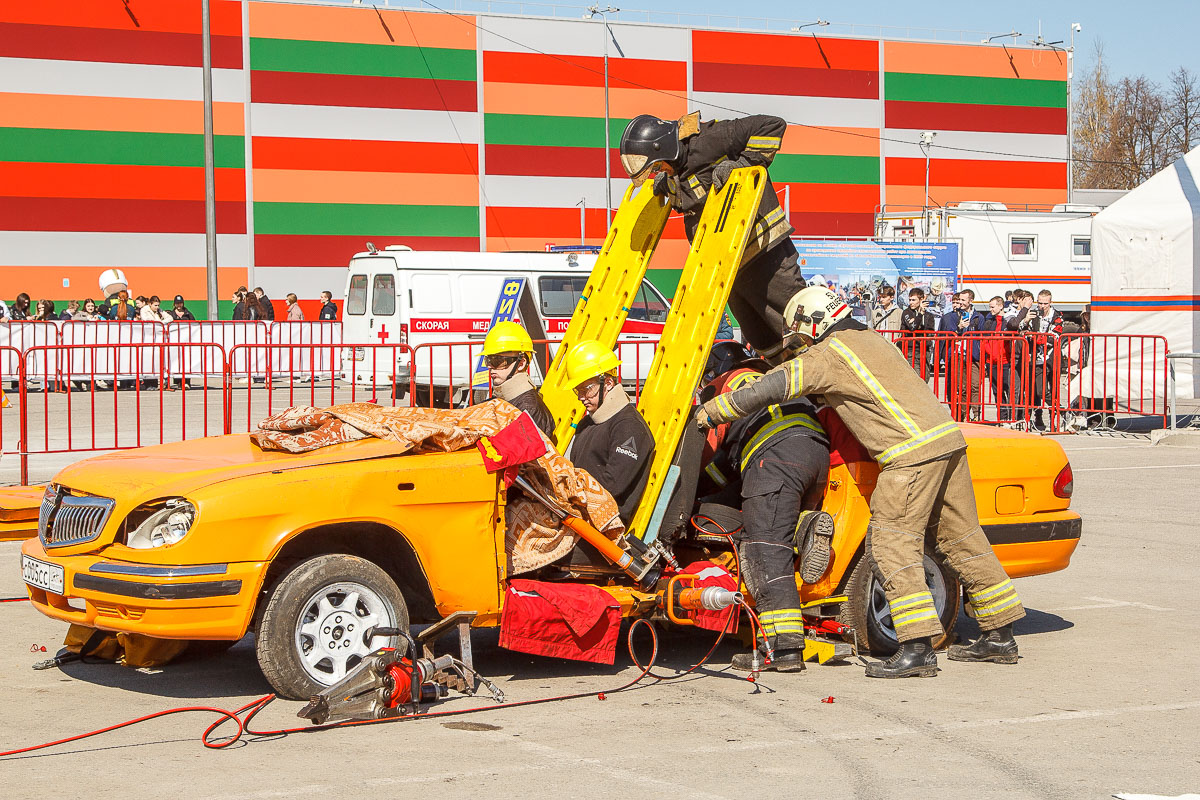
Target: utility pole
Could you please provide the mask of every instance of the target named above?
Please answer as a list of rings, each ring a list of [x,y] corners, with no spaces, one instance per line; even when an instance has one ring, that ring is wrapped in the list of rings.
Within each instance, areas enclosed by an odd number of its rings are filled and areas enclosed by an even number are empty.
[[[609,113],[609,44],[610,32],[606,13],[615,13],[621,9],[610,6],[600,10],[597,5],[591,5],[588,10],[588,14],[584,17],[590,19],[598,15],[602,17],[604,34],[603,64],[604,82],[604,135],[605,147],[604,156],[605,170],[606,222],[605,237],[611,224],[612,207],[611,176],[611,151]]]
[[[922,232],[923,237],[928,237],[929,233],[928,226],[928,211],[930,203],[929,194],[930,150],[934,138],[938,133],[935,131],[924,131],[920,134],[919,145],[925,156],[925,175],[922,220]]]
[[[218,300],[217,252],[215,201],[215,167],[213,117],[210,0],[201,0],[202,22],[202,63],[204,147],[205,211],[207,311],[208,319],[215,320],[219,319]]]
[[[1068,203],[1073,202],[1074,166],[1074,139],[1073,76],[1075,51],[1074,44],[1074,36],[1076,32],[1081,32],[1082,28],[1081,23],[1072,23],[1070,29],[1070,42],[1067,54],[1067,102],[1068,124]]]

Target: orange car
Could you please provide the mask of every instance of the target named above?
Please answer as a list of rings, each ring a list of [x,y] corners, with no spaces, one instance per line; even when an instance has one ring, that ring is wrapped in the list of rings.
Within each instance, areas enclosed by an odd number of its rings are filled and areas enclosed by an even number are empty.
[[[298,455],[261,451],[244,435],[229,435],[91,457],[62,470],[44,493],[36,537],[23,543],[22,569],[33,605],[48,616],[111,631],[129,631],[162,638],[236,641],[253,630],[260,667],[281,697],[304,698],[337,680],[383,641],[363,638],[367,628],[436,621],[458,611],[476,611],[475,626],[498,626],[505,590],[504,518],[506,493],[497,476],[487,474],[476,451],[403,455],[394,443],[369,438]],[[1064,452],[1054,439],[964,424],[981,519],[1003,565],[1013,578],[1065,569],[1080,536],[1081,518],[1069,510],[1072,474]],[[831,469],[824,505],[837,518],[833,563],[819,583],[802,587],[802,595],[821,615],[838,616],[858,631],[858,641],[879,654],[896,647],[887,605],[862,553],[876,466],[864,461]],[[626,617],[658,614],[655,593],[641,590],[614,568],[611,574],[588,578],[619,599]],[[925,570],[944,624],[952,626],[962,594],[956,580],[930,551]],[[717,548],[691,529],[675,546],[679,554]]]

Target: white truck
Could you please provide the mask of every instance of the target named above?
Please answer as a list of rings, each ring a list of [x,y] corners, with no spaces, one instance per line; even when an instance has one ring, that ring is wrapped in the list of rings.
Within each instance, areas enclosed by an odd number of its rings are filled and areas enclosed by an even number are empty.
[[[1057,310],[1070,313],[1079,313],[1091,298],[1091,223],[1100,206],[1061,203],[1043,211],[1025,207],[1018,209],[994,202],[963,202],[939,208],[904,210],[883,209],[875,218],[875,237],[885,239],[917,239],[960,242],[959,289],[973,289],[976,303],[985,305],[990,298],[1012,289],[1021,288],[1037,293],[1044,289],[1051,290]]]
[[[500,252],[416,251],[400,245],[383,249],[358,253],[349,262],[344,298],[342,378],[363,385],[395,384],[402,391],[412,379],[421,405],[431,400],[457,406],[468,399],[474,368],[505,278],[524,277],[536,320],[523,320],[536,341],[544,331],[545,345],[535,345],[534,381],[538,381],[568,325],[597,257],[593,252]],[[648,280],[643,281],[619,338],[623,380],[631,384],[646,377],[668,312],[668,302]],[[405,344],[412,352],[385,346]]]

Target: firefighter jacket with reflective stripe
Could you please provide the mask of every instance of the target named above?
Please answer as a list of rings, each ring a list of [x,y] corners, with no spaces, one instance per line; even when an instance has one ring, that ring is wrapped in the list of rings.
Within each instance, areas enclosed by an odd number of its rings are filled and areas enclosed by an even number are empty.
[[[674,163],[677,173],[668,179],[673,209],[683,213],[686,235],[692,240],[711,187],[713,167],[726,159],[741,160],[743,165],[769,167],[786,131],[786,122],[778,117],[767,115],[754,115],[736,119],[700,123],[699,132],[682,140],[682,153]],[[787,220],[772,184],[768,179],[743,258],[743,264],[788,237],[794,230]]]
[[[714,423],[748,415],[760,408],[804,395],[820,395],[882,467],[917,464],[963,450],[967,443],[956,423],[898,349],[881,336],[854,322],[834,331],[795,358],[768,372],[762,379],[707,403],[705,408],[715,410]]]
[[[779,404],[775,404],[731,423],[724,439],[724,445],[705,468],[706,474],[720,487],[736,480],[764,447],[791,437],[806,436],[817,440],[828,448],[828,436],[818,420],[815,407],[805,399],[798,399]]]

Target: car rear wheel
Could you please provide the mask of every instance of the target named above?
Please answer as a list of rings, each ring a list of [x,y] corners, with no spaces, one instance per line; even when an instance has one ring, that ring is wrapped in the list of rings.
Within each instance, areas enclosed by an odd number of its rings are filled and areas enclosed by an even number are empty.
[[[256,633],[256,651],[261,670],[278,695],[290,699],[306,699],[341,679],[368,654],[379,648],[396,645],[396,637],[366,636],[373,626],[409,628],[409,615],[403,596],[393,580],[378,566],[362,558],[344,554],[329,554],[311,558],[290,569],[273,587]]]
[[[859,646],[875,656],[886,657],[895,652],[899,646],[882,583],[874,573],[868,558],[864,552],[851,574],[846,586],[847,603],[841,620],[855,629]],[[932,548],[927,546],[923,558],[926,583],[932,595],[944,633],[933,641],[936,650],[947,645],[961,606],[961,589],[958,580]]]

